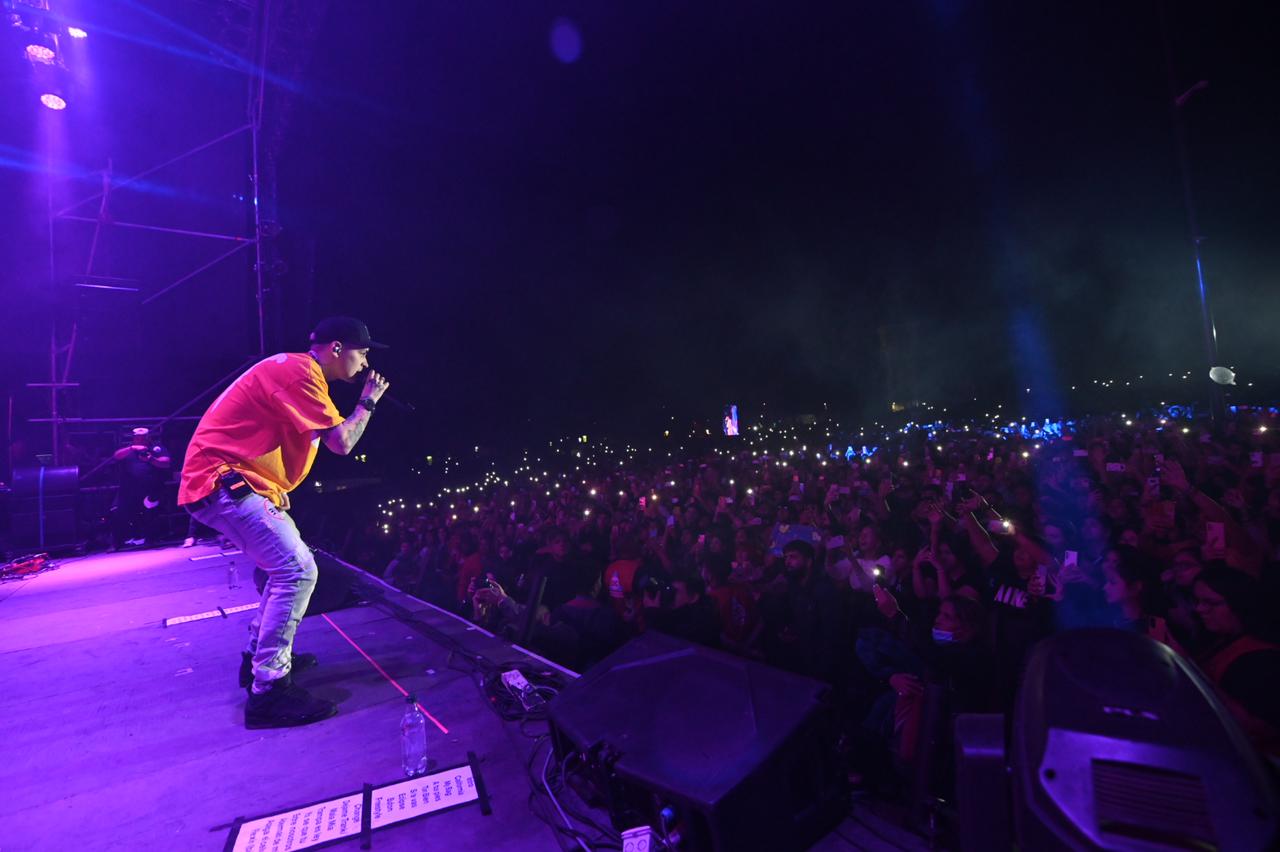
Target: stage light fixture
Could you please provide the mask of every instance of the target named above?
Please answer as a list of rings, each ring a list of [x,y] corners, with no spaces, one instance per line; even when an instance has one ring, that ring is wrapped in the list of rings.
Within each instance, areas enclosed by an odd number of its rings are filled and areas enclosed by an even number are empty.
[[[36,44],[28,44],[25,48],[25,54],[28,60],[34,63],[39,63],[47,65],[51,65],[55,62],[56,56],[55,52],[50,48],[44,45]]]
[[[49,109],[57,111],[65,110],[67,106],[66,101],[61,97],[55,94],[49,93],[45,93],[40,96],[40,102]]]
[[[81,28],[75,27],[68,27],[67,32],[70,37],[78,39],[82,39],[87,38],[87,32]]]

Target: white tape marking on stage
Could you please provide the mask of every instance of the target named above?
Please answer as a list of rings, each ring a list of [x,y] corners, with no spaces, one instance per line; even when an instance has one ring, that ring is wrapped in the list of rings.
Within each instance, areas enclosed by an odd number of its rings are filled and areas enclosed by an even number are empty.
[[[242,551],[238,550],[232,550],[211,554],[189,557],[189,561],[201,561],[238,555],[242,555]]]
[[[225,617],[238,613],[256,609],[260,606],[260,602],[219,609],[190,615],[174,617],[164,619],[163,626],[167,627],[212,618]]]

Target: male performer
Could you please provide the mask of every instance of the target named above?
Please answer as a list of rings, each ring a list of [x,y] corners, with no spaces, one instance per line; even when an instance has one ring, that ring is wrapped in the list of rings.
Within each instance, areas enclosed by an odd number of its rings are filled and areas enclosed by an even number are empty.
[[[305,725],[336,714],[336,704],[314,697],[291,681],[292,645],[297,626],[305,612],[317,578],[316,562],[289,515],[289,493],[306,478],[321,442],[332,451],[345,456],[355,447],[389,382],[370,368],[359,402],[350,416],[343,419],[329,397],[329,380],[351,381],[368,366],[368,349],[386,347],[371,340],[365,323],[352,318],[336,317],[321,321],[310,336],[311,347],[307,353],[281,353],[259,362],[239,377],[205,412],[191,440],[184,463],[178,501],[198,520],[224,534],[267,574],[262,600],[249,629],[252,681],[245,711],[246,728],[261,728]]]

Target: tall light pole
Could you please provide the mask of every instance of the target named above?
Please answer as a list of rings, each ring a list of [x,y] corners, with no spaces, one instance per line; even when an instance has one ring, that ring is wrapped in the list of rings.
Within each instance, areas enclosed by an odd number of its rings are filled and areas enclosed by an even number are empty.
[[[1173,54],[1164,4],[1160,5],[1160,22],[1168,76],[1170,103],[1175,140],[1196,274],[1206,360],[1206,370],[1201,379],[1207,378],[1209,371],[1218,366],[1218,347],[1217,334],[1204,272],[1201,245],[1204,238],[1199,229],[1192,188],[1190,157],[1182,111],[1197,93],[1208,89],[1208,81],[1202,80],[1180,93],[1173,60]],[[1210,409],[1213,428],[1216,433],[1222,426],[1225,416],[1224,394],[1221,386],[1210,379]]]

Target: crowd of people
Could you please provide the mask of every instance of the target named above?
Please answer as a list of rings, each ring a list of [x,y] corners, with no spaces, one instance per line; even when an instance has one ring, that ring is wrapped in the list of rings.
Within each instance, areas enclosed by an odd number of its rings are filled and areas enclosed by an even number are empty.
[[[903,778],[921,756],[926,701],[941,701],[942,715],[1010,709],[1030,647],[1055,631],[1087,626],[1142,632],[1197,665],[1259,749],[1280,756],[1280,655],[1273,604],[1280,567],[1280,452],[1269,412],[1239,412],[1214,433],[1204,421],[1102,416],[1076,422],[1057,435],[941,424],[894,431],[873,450],[840,452],[830,441],[802,443],[801,433],[779,430],[764,438],[727,438],[707,451],[545,474],[421,503],[394,502],[347,543],[347,556],[368,566],[383,546],[395,548],[383,575],[398,587],[459,613],[574,669],[584,670],[639,632],[655,629],[828,682],[844,720],[852,772],[877,785]]]

